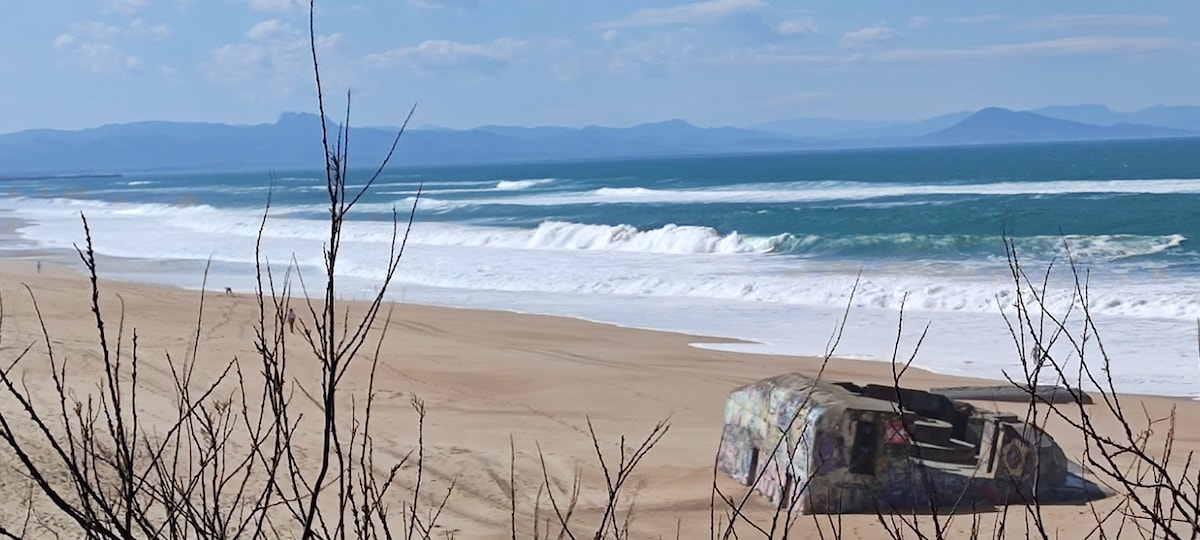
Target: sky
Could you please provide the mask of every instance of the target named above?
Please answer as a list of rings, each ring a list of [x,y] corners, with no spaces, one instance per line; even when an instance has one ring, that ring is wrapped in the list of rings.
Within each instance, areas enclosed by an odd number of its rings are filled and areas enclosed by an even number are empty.
[[[740,126],[799,117],[871,120],[912,120],[992,106],[1023,110],[1052,105],[1102,104],[1123,112],[1155,105],[1200,105],[1200,1],[1182,0],[1143,2],[1080,0],[994,2],[862,0],[705,0],[700,2],[609,0],[316,0],[314,30],[323,86],[331,109],[341,112],[350,93],[353,125],[396,127],[416,104],[411,126],[467,129],[484,125],[625,126],[679,118],[703,127]],[[257,124],[274,122],[282,112],[317,112],[309,36],[309,3],[301,0],[0,0],[0,134],[36,128],[77,129],[147,120]]]

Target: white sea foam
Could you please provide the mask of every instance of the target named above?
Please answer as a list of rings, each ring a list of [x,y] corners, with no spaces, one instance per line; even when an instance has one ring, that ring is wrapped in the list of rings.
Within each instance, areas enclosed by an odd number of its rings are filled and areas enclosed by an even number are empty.
[[[457,182],[441,184],[429,184],[420,187],[417,183],[405,185],[408,189],[400,190],[372,189],[375,195],[408,197],[409,202],[415,195],[419,186],[424,198],[431,196],[474,193],[483,194],[499,191],[504,192],[526,190],[533,187],[554,182],[555,178],[546,178],[544,179],[508,180],[479,182]],[[384,188],[397,186],[393,184],[388,186],[379,186]],[[438,188],[437,185],[443,185],[447,187]]]
[[[765,240],[770,250],[803,255],[808,254],[852,253],[867,248],[881,253],[888,249],[903,252],[965,253],[974,257],[982,247],[996,248],[995,258],[1003,259],[1002,246],[1006,240],[1003,236],[953,235],[917,235],[909,233],[891,233],[824,238],[817,235],[796,236],[786,233]],[[1159,253],[1182,246],[1188,239],[1180,234],[1152,236],[1132,235],[1049,235],[1008,238],[1022,254],[1041,260],[1054,257],[1063,258],[1069,255],[1079,260],[1090,263],[1114,261]]]
[[[535,206],[551,206],[577,204],[634,204],[763,203],[811,202],[840,200],[853,201],[911,196],[952,195],[968,196],[1089,194],[1200,194],[1200,179],[1160,179],[1156,180],[1137,180],[1017,182],[977,184],[884,184],[834,181],[822,182],[800,182],[776,184],[750,184],[691,190],[652,189],[643,187],[603,188],[582,192],[548,193],[493,199],[477,199],[457,200],[454,204],[469,206],[496,204]]]
[[[554,182],[556,178],[545,178],[541,179],[507,180],[499,181],[496,185],[496,189],[502,191],[515,191],[527,189],[535,186],[542,185]]]
[[[620,323],[755,339],[768,343],[763,351],[819,354],[838,313],[849,304],[868,321],[858,331],[879,338],[881,325],[901,309],[930,320],[948,321],[918,365],[945,371],[965,370],[998,378],[1000,366],[1012,366],[1012,353],[998,313],[1012,305],[1011,279],[1004,260],[954,264],[915,260],[868,265],[767,253],[785,239],[751,238],[700,227],[668,226],[646,231],[629,226],[547,222],[532,229],[469,226],[459,223],[420,222],[415,225],[396,283],[396,291],[428,291],[430,301],[451,297],[468,304],[559,312]],[[26,240],[47,247],[68,248],[83,241],[79,213],[86,212],[97,250],[103,255],[154,261],[216,261],[220,269],[213,279],[248,290],[261,211],[219,209],[204,205],[129,204],[65,199],[8,199],[0,202],[0,209],[29,222],[20,232]],[[1155,335],[1155,365],[1121,375],[1123,390],[1199,395],[1192,335],[1174,333],[1200,318],[1200,281],[1144,272],[1132,274],[1097,273],[1091,280],[1089,306],[1094,316],[1111,322],[1105,345],[1131,354]],[[389,255],[390,223],[350,222],[345,229],[341,266],[351,297],[371,291]],[[318,275],[327,225],[317,221],[272,216],[265,227],[266,256],[276,265],[296,261],[308,275]],[[1120,258],[1174,248],[1186,240],[1178,235],[1146,238],[1114,235],[1078,239],[1079,251],[1098,257]],[[1054,274],[1044,300],[1051,310],[1066,311],[1076,302],[1069,275]],[[195,287],[196,268],[155,267],[155,272],[128,269],[139,278]],[[873,337],[848,340],[841,354],[880,358],[890,351]],[[816,245],[820,237],[786,238],[797,245]],[[1061,244],[1062,238],[1046,238],[1047,246]],[[712,317],[696,315],[710,309]]]
[[[944,195],[967,196],[1097,194],[1127,195],[1134,194],[1200,194],[1200,179],[1022,182],[982,184],[882,184],[840,181],[769,184],[749,184],[716,188],[667,190],[640,187],[600,188],[591,191],[525,193],[528,188],[553,179],[515,181],[511,186],[503,182],[478,185],[451,183],[442,188],[427,185],[418,205],[419,211],[440,212],[466,208],[499,205],[541,207],[570,205],[639,204],[701,204],[724,203],[748,204],[799,203],[835,201],[867,207],[889,207],[934,205],[943,203],[915,197],[911,200],[889,200],[919,195],[923,197]],[[387,203],[364,203],[359,205],[363,212],[390,212],[392,207],[410,208],[415,200],[415,183],[404,190],[387,190],[386,185],[376,186],[377,194],[399,196],[397,200]],[[478,192],[482,197],[462,197],[439,200],[438,195],[467,195]],[[510,196],[496,197],[495,192],[512,192]]]
[[[450,288],[702,298],[817,306],[843,305],[852,276],[860,269],[867,271],[857,296],[857,306],[897,309],[906,294],[910,306],[932,311],[993,312],[1010,287],[1004,259],[947,264],[920,260],[885,263],[863,268],[854,263],[771,254],[779,246],[820,248],[823,239],[813,236],[746,237],[737,233],[722,234],[712,228],[669,225],[649,231],[626,225],[595,225],[550,221],[532,229],[470,226],[458,223],[418,222],[409,239],[410,249],[446,255],[447,260],[469,262],[456,269],[416,269],[405,278],[426,285]],[[115,256],[151,259],[209,259],[239,263],[251,263],[261,217],[257,212],[218,209],[204,205],[125,204],[63,199],[29,199],[14,204],[11,212],[32,222],[21,231],[27,239],[51,247],[70,247],[80,241],[79,212],[86,212],[100,252]],[[1092,288],[1092,307],[1098,313],[1133,317],[1200,318],[1200,295],[1178,293],[1184,283],[1148,272],[1110,275],[1108,283]],[[308,253],[316,263],[328,228],[320,221],[281,217],[267,220],[266,243],[274,260],[288,260],[291,253]],[[1184,242],[1182,236],[1149,237],[1109,236],[1066,238],[1074,254],[1086,260],[1103,261],[1159,252]],[[378,254],[392,241],[392,228],[388,222],[357,221],[348,223],[343,233],[349,254]],[[1046,259],[1061,253],[1063,237],[1022,238],[1022,247]],[[374,277],[378,256],[371,256],[358,265],[349,257],[345,267],[364,277]],[[867,239],[857,241],[903,243],[903,238]],[[1050,303],[1064,306],[1071,298],[1050,296]],[[557,278],[545,279],[551,266]]]

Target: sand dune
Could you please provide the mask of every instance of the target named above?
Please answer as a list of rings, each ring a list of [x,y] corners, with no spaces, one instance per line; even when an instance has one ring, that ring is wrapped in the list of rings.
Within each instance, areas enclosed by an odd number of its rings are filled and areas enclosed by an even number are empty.
[[[410,403],[416,395],[426,403],[426,491],[432,503],[453,480],[456,484],[440,523],[458,538],[493,538],[510,535],[510,442],[515,449],[518,537],[533,536],[534,507],[543,478],[538,452],[543,456],[552,483],[565,490],[578,470],[583,484],[580,509],[574,519],[582,536],[590,536],[603,502],[603,481],[588,430],[589,418],[611,459],[621,435],[638,442],[662,419],[670,429],[637,470],[627,495],[637,503],[632,525],[635,536],[697,538],[709,536],[714,457],[720,435],[725,395],[737,386],[787,371],[815,373],[821,362],[815,358],[746,355],[692,347],[708,338],[617,327],[564,318],[398,304],[392,306],[376,378],[375,442],[377,462],[397,461],[416,447],[417,417]],[[196,381],[210,379],[235,357],[249,377],[256,373],[255,330],[257,302],[249,295],[208,294],[201,313],[197,292],[105,281],[101,298],[113,341],[123,301],[125,355],[135,329],[141,361],[139,399],[148,424],[167,422],[172,411],[173,387],[167,356],[178,362],[189,358],[198,316],[201,320]],[[40,407],[56,407],[41,331],[26,284],[37,299],[55,357],[67,363],[80,392],[93,392],[99,361],[87,282],[74,271],[47,268],[40,274],[28,260],[0,264],[0,288],[4,309],[0,361],[7,365],[28,346],[31,351],[17,368]],[[1175,407],[1181,420],[1174,448],[1178,464],[1186,452],[1200,449],[1200,431],[1191,428],[1200,418],[1200,405],[1193,401],[1124,395],[1125,407],[1160,418]],[[291,371],[300,386],[296,400],[314,395],[320,368],[300,335],[283,332]],[[826,379],[888,384],[891,374],[888,364],[834,358],[826,367]],[[1088,535],[1093,507],[1061,506],[1044,509],[1059,536],[1070,539]],[[887,537],[875,516],[840,516],[838,525],[848,538]],[[954,378],[912,369],[904,377],[905,385],[920,388],[995,382]],[[0,488],[11,494],[28,492],[28,481],[15,471],[11,452],[0,450],[7,473],[0,474]],[[369,365],[362,357],[345,378],[345,395],[364,399]],[[1084,442],[1060,421],[1051,419],[1048,432],[1077,460]],[[807,537],[833,526],[827,517],[803,517],[795,526],[794,537]],[[0,525],[10,527],[24,515],[23,497],[13,497],[0,510]],[[47,528],[66,527],[68,522],[41,501],[36,508]],[[1023,508],[1012,507],[1008,535],[1024,536]],[[747,508],[755,519],[766,520],[771,511],[763,500],[752,496]],[[321,431],[310,425],[296,444],[315,451]],[[971,528],[971,516],[957,516],[950,537],[964,536]],[[742,494],[742,487],[718,474],[716,484],[727,493]],[[5,415],[20,417],[20,407],[6,396],[0,402]],[[295,303],[302,327],[312,319],[307,306]],[[985,531],[994,526],[999,513],[980,515]],[[1095,505],[1103,513],[1120,501],[1112,497]],[[1097,412],[1095,420],[1108,429],[1115,429],[1110,419]],[[400,480],[401,487],[413,485],[410,466]],[[995,408],[1024,411],[1021,405],[995,404]],[[540,518],[548,518],[544,495]]]

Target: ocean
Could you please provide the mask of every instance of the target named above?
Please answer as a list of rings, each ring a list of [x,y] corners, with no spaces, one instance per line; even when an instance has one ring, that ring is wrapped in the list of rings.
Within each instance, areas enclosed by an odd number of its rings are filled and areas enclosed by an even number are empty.
[[[1083,319],[1074,299],[1068,253],[1087,284],[1092,315],[1118,391],[1200,398],[1200,250],[1200,139],[1164,140],[834,151],[780,154],[410,168],[394,163],[360,201],[344,233],[338,292],[344,299],[367,299],[377,288],[388,254],[394,208],[403,221],[421,188],[416,220],[389,298],[397,301],[563,315],[629,326],[741,339],[748,343],[699,345],[758,353],[825,355],[844,315],[836,356],[886,361],[914,357],[913,365],[946,374],[1021,378],[1018,350],[1001,313],[1012,313],[1014,290],[1004,242],[1011,241],[1032,281],[1046,282],[1045,301],[1080,336]],[[264,252],[279,278],[293,264],[314,296],[321,293],[322,244],[328,232],[323,171],[285,171],[142,173],[108,177],[4,180],[0,213],[25,223],[2,247],[15,256],[36,247],[61,264],[76,264],[72,246],[83,242],[82,212],[91,225],[102,277],[191,288],[201,287],[205,262],[211,260],[208,288],[253,291],[255,239],[269,195],[271,204],[264,232]],[[1099,370],[1100,356],[1092,338],[1086,361]],[[361,185],[372,171],[351,173],[351,184]],[[1051,353],[1075,362],[1061,341]],[[926,337],[913,356],[918,337],[927,328]]]

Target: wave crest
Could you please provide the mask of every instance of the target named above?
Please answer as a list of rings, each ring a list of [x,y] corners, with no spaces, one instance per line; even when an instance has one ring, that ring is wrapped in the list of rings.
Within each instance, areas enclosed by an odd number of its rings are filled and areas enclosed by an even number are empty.
[[[765,240],[773,246],[772,252],[802,256],[860,257],[867,259],[892,258],[946,258],[1003,257],[1005,238],[1001,236],[983,235],[926,235],[905,233],[841,236],[797,235],[783,234]],[[1080,259],[1095,262],[1115,261],[1153,255],[1181,247],[1189,239],[1181,234],[1164,235],[1078,235],[1013,237],[1008,239],[1020,254],[1039,259],[1059,257],[1069,254]]]
[[[541,179],[507,180],[502,180],[498,182],[495,189],[502,191],[514,191],[527,189],[536,186],[553,182],[557,179],[551,178],[545,178]]]
[[[543,249],[612,250],[678,254],[727,253],[744,253],[765,252],[771,250],[760,243],[750,241],[736,232],[725,235],[710,227],[684,226],[669,224],[657,229],[641,230],[631,225],[593,225],[563,222],[543,222],[532,234],[524,247]]]

